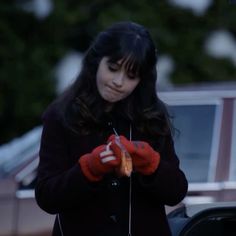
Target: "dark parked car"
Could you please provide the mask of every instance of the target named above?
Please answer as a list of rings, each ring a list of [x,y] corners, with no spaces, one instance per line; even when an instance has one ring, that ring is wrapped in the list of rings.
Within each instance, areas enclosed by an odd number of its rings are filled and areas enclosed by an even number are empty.
[[[169,106],[169,110],[173,118],[174,125],[177,130],[175,136],[175,142],[176,150],[181,162],[181,166],[185,173],[189,181],[189,190],[187,196],[180,205],[178,209],[174,208],[167,208],[170,222],[174,235],[180,235],[184,236],[191,235],[204,235],[200,227],[206,227],[206,222],[214,222],[210,225],[213,227],[218,219],[225,225],[232,226],[231,222],[235,222],[235,202],[229,207],[217,210],[208,210],[207,205],[201,205],[200,209],[207,209],[198,215],[190,215],[186,210],[192,207],[200,207],[196,204],[236,201],[236,84],[232,84],[228,87],[213,87],[176,88],[172,91],[161,92],[160,96]],[[14,145],[10,145],[5,149],[9,150],[13,149],[13,152],[9,153],[0,151],[0,236],[19,236],[27,235],[31,236],[42,235],[50,235],[52,225],[55,217],[44,212],[37,206],[34,197],[34,186],[38,161],[38,151],[40,139],[41,127],[31,131],[30,133],[18,140],[18,147],[15,151]],[[191,228],[194,222],[199,222],[197,231],[203,234],[187,234],[189,226]],[[209,212],[212,216],[206,217]],[[220,235],[212,233],[212,235]]]
[[[219,203],[201,204],[183,206],[171,212],[168,216],[169,223],[171,227],[172,232],[172,236],[210,236],[208,235],[217,236],[236,236],[236,229],[235,225],[236,221],[236,202],[217,202]]]

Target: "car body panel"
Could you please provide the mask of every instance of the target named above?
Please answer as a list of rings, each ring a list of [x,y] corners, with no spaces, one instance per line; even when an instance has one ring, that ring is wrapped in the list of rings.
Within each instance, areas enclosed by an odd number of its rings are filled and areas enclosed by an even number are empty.
[[[181,167],[186,174],[189,182],[189,188],[188,193],[183,202],[189,204],[223,201],[236,201],[236,121],[236,85],[226,89],[219,88],[215,89],[191,90],[193,89],[163,92],[160,96],[169,107],[170,114],[174,116],[173,122],[175,127],[180,130],[180,136],[175,138],[176,151],[179,158]],[[171,114],[173,108],[176,113]]]
[[[235,226],[236,220],[236,202],[220,202],[216,203],[200,204],[185,206],[181,207],[171,212],[168,216],[169,225],[171,226],[172,236],[207,236],[211,235],[218,236],[226,235],[228,236],[232,236],[236,235],[236,230]]]

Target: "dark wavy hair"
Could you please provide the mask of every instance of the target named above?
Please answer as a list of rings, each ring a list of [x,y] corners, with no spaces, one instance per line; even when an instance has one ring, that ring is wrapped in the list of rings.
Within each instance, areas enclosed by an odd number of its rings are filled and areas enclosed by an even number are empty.
[[[110,62],[116,62],[120,60],[125,63],[125,69],[129,72],[134,72],[140,77],[140,81],[133,93],[123,100],[115,103],[111,112],[122,116],[134,124],[139,131],[151,136],[156,134],[163,135],[167,134],[170,130],[170,125],[167,112],[164,105],[157,95],[156,88],[157,73],[156,69],[157,57],[157,51],[149,33],[146,28],[138,24],[131,22],[119,22],[114,24],[106,30],[99,33],[85,54],[83,59],[81,72],[75,82],[64,93],[61,100],[61,109],[64,122],[70,129],[76,132],[90,133],[95,129],[99,129],[102,125],[104,118],[107,114],[106,109],[109,103],[101,97],[97,89],[96,80],[97,70],[100,62],[103,57],[108,57]]]

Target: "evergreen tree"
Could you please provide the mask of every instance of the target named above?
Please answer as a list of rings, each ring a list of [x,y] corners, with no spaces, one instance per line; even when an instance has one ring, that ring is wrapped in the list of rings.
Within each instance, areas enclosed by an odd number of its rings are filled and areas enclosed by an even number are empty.
[[[72,49],[82,52],[86,50],[97,33],[115,21],[130,20],[143,24],[149,29],[156,43],[159,55],[167,54],[173,58],[175,65],[171,78],[172,82],[176,84],[235,80],[236,74],[235,65],[228,59],[213,58],[205,52],[204,45],[209,34],[216,30],[224,29],[228,31],[236,38],[236,33],[235,29],[236,21],[235,13],[236,5],[226,0],[215,0],[204,15],[195,15],[192,11],[174,6],[167,0],[134,0],[124,1],[98,0],[94,1],[76,0],[54,0],[54,9],[50,15],[43,19],[37,19],[32,13],[21,10],[19,3],[26,1],[2,0],[0,4],[0,116],[0,143],[6,142],[13,138],[22,134],[35,126],[41,123],[40,116],[47,105],[55,96],[55,80],[52,69],[68,50]]]

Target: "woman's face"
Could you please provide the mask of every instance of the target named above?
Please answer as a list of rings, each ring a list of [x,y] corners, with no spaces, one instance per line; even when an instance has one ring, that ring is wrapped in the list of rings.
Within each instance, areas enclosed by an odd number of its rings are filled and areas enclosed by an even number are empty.
[[[98,91],[102,98],[107,101],[111,103],[114,103],[119,101],[125,98],[132,93],[140,81],[140,79],[137,75],[130,73],[125,70],[125,63],[126,62],[122,63],[122,60],[118,61],[115,63],[109,62],[109,58],[107,57],[103,57],[98,67],[96,78],[96,80]]]

